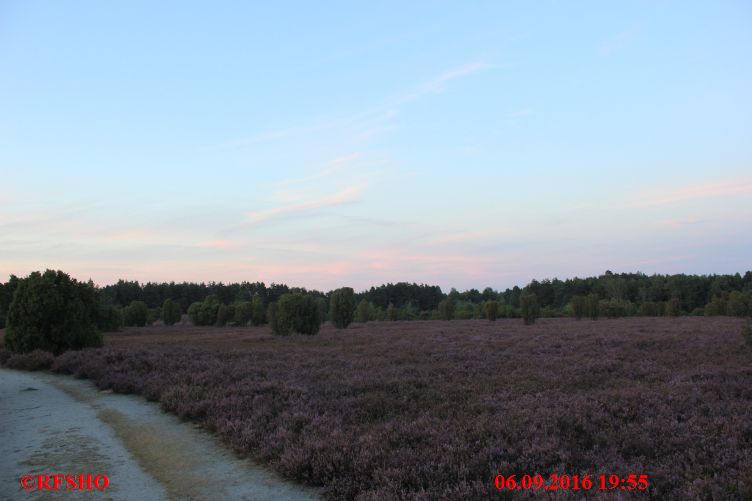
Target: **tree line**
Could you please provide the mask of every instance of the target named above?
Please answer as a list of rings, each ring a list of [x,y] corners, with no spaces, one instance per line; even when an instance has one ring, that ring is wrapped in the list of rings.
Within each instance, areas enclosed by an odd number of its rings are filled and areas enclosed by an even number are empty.
[[[640,273],[615,274],[608,271],[598,277],[534,280],[522,288],[516,286],[499,292],[493,289],[442,292],[439,286],[410,283],[386,284],[357,293],[346,287],[325,293],[273,283],[267,287],[263,282],[217,283],[148,283],[120,280],[115,284],[99,287],[91,282],[78,282],[60,271],[48,270],[44,273],[36,272],[23,279],[13,276],[0,285],[0,329],[13,319],[22,323],[36,315],[51,319],[61,312],[60,303],[79,313],[72,325],[85,324],[78,333],[79,339],[102,339],[92,332],[116,331],[122,326],[145,326],[161,320],[166,325],[187,321],[197,326],[250,325],[270,324],[273,331],[279,334],[301,333],[315,334],[323,322],[330,321],[340,329],[354,322],[412,320],[432,320],[522,318],[526,324],[534,323],[536,318],[564,316],[593,319],[632,316],[726,315],[745,316],[752,315],[752,272],[722,275],[647,275]],[[52,337],[66,337],[52,328],[30,325],[30,332],[47,331]],[[63,299],[54,296],[56,290],[68,291]],[[9,331],[12,345],[14,333]]]

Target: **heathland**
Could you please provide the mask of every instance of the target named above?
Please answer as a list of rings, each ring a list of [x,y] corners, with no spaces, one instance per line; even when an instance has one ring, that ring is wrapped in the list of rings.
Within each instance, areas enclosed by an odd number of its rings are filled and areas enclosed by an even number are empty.
[[[207,328],[185,326],[130,328],[104,336],[104,347],[67,352],[43,363],[54,370],[94,380],[102,388],[141,395],[160,404],[167,411],[199,424],[222,438],[230,446],[275,469],[289,479],[321,488],[330,499],[484,499],[498,496],[493,479],[499,474],[648,475],[649,489],[639,495],[660,499],[749,499],[752,494],[752,357],[741,336],[745,320],[727,317],[687,317],[584,320],[543,318],[530,326],[517,319],[355,323],[343,330],[326,323],[317,336],[273,336],[268,326]],[[517,496],[540,496],[536,491],[519,491]],[[612,500],[614,492],[592,492]]]

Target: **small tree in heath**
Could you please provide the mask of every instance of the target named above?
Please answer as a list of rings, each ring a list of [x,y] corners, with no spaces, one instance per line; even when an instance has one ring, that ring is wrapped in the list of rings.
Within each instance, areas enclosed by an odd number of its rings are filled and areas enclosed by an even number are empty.
[[[346,328],[352,322],[354,314],[355,306],[354,292],[352,288],[348,287],[343,287],[332,292],[330,298],[330,318],[335,327],[340,328]]]
[[[485,308],[486,318],[490,321],[496,321],[498,314],[499,310],[499,306],[498,302],[494,300],[490,300],[485,303]]]
[[[314,335],[318,333],[321,323],[319,310],[317,302],[312,296],[301,294],[283,294],[277,303],[274,314],[274,321],[272,325],[273,332],[278,335],[288,335],[295,332],[307,335]]]
[[[440,317],[443,320],[453,320],[455,317],[456,308],[456,304],[452,298],[446,298],[439,302],[438,308]]]
[[[181,312],[180,305],[169,298],[164,301],[162,308],[162,318],[165,325],[173,325],[181,320]]]
[[[356,317],[356,321],[364,323],[370,321],[370,304],[366,299],[362,299],[359,303],[357,308]]]
[[[523,294],[520,298],[520,307],[523,320],[525,325],[530,325],[534,324],[536,319],[540,317],[540,308],[536,294]]]

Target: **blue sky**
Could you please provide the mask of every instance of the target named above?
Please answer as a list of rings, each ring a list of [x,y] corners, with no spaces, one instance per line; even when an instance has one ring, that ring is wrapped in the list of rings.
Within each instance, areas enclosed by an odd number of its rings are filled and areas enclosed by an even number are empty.
[[[121,278],[145,281],[265,281],[325,289],[348,285],[359,289],[391,281],[423,282],[461,289],[521,285],[533,278],[585,276],[611,271],[730,273],[752,269],[752,5],[748,2],[219,2],[0,2],[0,280],[50,266],[105,285]]]

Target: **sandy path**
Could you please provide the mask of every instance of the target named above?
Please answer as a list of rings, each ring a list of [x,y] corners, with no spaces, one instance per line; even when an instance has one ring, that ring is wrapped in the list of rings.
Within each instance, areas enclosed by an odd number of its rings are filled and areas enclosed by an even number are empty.
[[[164,499],[188,499],[309,500],[318,498],[316,491],[288,483],[226,449],[211,435],[160,410],[159,406],[138,397],[101,392],[91,382],[47,373],[30,373],[0,369],[0,499],[56,499],[70,498],[159,500]],[[50,492],[22,491],[19,482],[21,475],[39,473],[78,473],[106,474],[111,482],[104,492],[61,491],[52,497]]]

